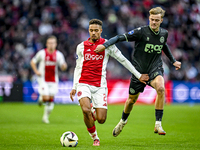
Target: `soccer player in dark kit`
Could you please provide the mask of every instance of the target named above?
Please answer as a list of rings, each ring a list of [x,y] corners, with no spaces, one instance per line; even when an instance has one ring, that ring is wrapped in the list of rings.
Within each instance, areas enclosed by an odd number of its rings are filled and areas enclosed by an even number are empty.
[[[161,123],[163,114],[163,110],[165,101],[165,90],[163,74],[163,69],[162,65],[163,65],[161,58],[162,50],[177,70],[181,68],[181,62],[177,61],[176,60],[171,53],[167,44],[166,45],[168,35],[168,31],[160,27],[161,23],[162,23],[165,12],[161,7],[152,8],[149,12],[149,25],[140,27],[122,35],[118,35],[110,39],[102,45],[98,45],[95,51],[97,53],[102,51],[115,43],[125,41],[130,42],[135,41],[135,45],[134,50],[132,63],[134,66],[140,73],[149,75],[149,81],[146,83],[155,89],[157,93],[155,104],[155,114],[156,120],[155,124],[154,133],[158,133],[160,135],[164,135],[167,133],[163,129]],[[132,75],[129,88],[129,96],[125,103],[124,109],[122,114],[122,118],[113,131],[113,136],[118,136],[127,122],[127,119],[132,109],[134,104],[137,100],[139,95],[144,89],[146,85],[143,83],[139,82],[139,80]]]

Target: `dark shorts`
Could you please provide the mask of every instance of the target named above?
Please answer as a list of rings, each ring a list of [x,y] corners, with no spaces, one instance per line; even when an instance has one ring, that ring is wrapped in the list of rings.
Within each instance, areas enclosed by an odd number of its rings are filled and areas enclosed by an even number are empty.
[[[138,80],[140,79],[138,79],[133,75],[132,75],[129,87],[129,94],[132,95],[138,94],[139,92],[143,92],[146,85],[143,83]],[[153,69],[152,69],[151,73],[147,74],[149,75],[149,82],[148,80],[147,85],[151,86],[150,83],[152,80],[153,80],[159,75],[163,76],[164,71],[162,67],[157,67]]]

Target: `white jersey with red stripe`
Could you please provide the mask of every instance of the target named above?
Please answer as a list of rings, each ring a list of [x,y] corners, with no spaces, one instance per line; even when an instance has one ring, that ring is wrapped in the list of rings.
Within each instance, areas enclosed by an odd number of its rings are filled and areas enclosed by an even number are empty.
[[[103,44],[106,40],[102,38],[101,38],[94,43],[89,42],[89,38],[88,40],[81,43],[77,46],[76,53],[77,54],[76,67],[74,72],[74,76],[73,89],[77,89],[77,84],[82,83],[98,87],[107,87],[106,74],[106,67],[108,62],[109,56],[113,57],[123,65],[132,73],[138,78],[142,75],[133,67],[133,66],[121,53],[119,49],[114,45],[111,46],[102,52],[98,53],[93,52],[99,44]]]
[[[39,83],[44,82],[51,82],[58,83],[58,66],[60,66],[65,63],[64,55],[60,52],[61,51],[56,50],[52,53],[50,53],[46,50],[48,49],[43,49],[39,51],[38,51],[34,57],[32,59],[35,64],[39,63],[39,67],[38,69],[41,74],[41,76],[38,76],[38,81]]]

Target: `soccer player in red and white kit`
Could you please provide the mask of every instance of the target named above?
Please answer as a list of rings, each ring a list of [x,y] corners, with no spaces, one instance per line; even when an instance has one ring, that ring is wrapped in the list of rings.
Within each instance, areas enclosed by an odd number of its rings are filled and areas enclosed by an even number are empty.
[[[72,91],[70,93],[70,97],[73,102],[73,98],[77,91],[77,96],[83,113],[84,119],[85,124],[89,133],[89,134],[94,141],[93,146],[100,146],[100,141],[96,129],[95,125],[94,120],[97,120],[101,125],[105,122],[107,115],[107,90],[106,71],[106,67],[109,57],[109,55],[113,57],[118,61],[125,67],[141,81],[139,82],[145,83],[145,81],[148,81],[149,77],[147,74],[140,74],[133,66],[121,53],[115,45],[111,46],[105,51],[99,53],[95,53],[94,51],[98,44],[102,44],[107,40],[101,38],[102,28],[102,21],[97,19],[92,19],[89,23],[89,30],[90,38],[83,42],[78,45],[76,51],[77,56],[76,65],[74,73],[74,78]],[[92,114],[91,109],[91,100],[96,114]]]
[[[58,65],[63,72],[67,69],[67,64],[64,58],[64,56],[60,51],[56,50],[57,44],[57,39],[56,37],[52,35],[47,38],[46,44],[46,48],[39,51],[36,54],[32,59],[30,63],[32,68],[34,72],[37,76],[38,84],[39,84],[39,88],[38,90],[40,95],[39,100],[39,104],[41,105],[43,101],[46,104],[44,108],[44,112],[42,120],[45,123],[49,123],[49,116],[52,111],[54,107],[54,97],[58,90],[58,80],[59,82],[58,75]],[[39,67],[37,69],[37,63],[39,63]]]

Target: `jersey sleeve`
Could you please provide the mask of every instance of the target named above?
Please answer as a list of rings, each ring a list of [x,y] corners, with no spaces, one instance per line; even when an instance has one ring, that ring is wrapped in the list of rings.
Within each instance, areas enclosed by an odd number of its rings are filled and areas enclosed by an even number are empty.
[[[81,53],[81,45],[79,44],[76,49],[76,66],[74,72],[73,85],[72,89],[73,89],[77,90],[77,86],[81,75],[82,66],[81,68],[81,58],[83,57]]]
[[[39,62],[42,58],[42,55],[43,51],[41,50],[39,51],[38,51],[34,57],[33,56],[32,60],[35,64]]]
[[[114,58],[126,68],[134,75],[135,75],[135,77],[139,79],[141,76],[141,75],[135,68],[131,63],[131,62],[126,59],[122,54],[120,50],[114,45],[113,45],[108,48],[108,49],[110,56],[112,56]]]
[[[140,26],[139,28],[137,28],[133,30],[129,31],[129,32],[124,34],[125,37],[127,42],[131,41],[135,41],[140,40],[140,39],[142,36],[142,30]]]
[[[169,59],[172,64],[175,62],[176,62],[176,60],[173,56],[167,44],[168,32],[167,30],[164,30],[165,32],[164,31],[165,35],[165,40],[166,38],[165,43],[163,46],[163,51],[165,54]]]
[[[126,39],[124,35],[118,35],[114,37],[113,37],[107,41],[102,45],[106,46],[104,47],[107,48],[110,46],[119,42],[126,41]]]
[[[65,63],[66,63],[63,53],[62,54],[59,50],[59,54],[58,52],[59,55],[58,60],[58,66],[60,67]]]
[[[165,43],[163,47],[163,51],[165,54],[169,59],[172,64],[175,62],[176,62],[176,60],[173,56],[167,44]]]
[[[139,40],[142,36],[142,31],[140,30],[142,30],[139,26],[139,28],[129,31],[129,32],[122,35],[118,35],[114,37],[113,37],[107,41],[102,45],[106,46],[104,47],[107,48],[110,46],[119,42],[127,41],[127,42],[131,41],[135,41]]]

